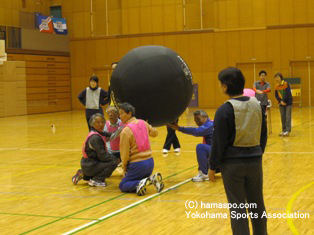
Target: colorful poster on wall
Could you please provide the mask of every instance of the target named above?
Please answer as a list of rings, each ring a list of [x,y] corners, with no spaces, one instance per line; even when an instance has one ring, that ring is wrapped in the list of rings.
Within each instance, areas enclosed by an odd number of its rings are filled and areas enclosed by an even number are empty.
[[[52,18],[53,24],[53,26],[55,33],[60,34],[67,34],[67,32],[66,19],[62,18]]]
[[[52,34],[53,32],[53,26],[51,17],[40,15],[38,15],[38,19],[39,27],[40,32],[47,33],[48,33]]]

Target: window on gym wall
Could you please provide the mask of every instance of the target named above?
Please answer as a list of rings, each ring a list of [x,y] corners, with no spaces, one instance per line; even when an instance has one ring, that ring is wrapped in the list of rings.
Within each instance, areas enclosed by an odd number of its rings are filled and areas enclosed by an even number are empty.
[[[0,40],[6,40],[6,27],[4,26],[0,26]]]
[[[7,43],[7,47],[10,48],[21,48],[21,29],[16,27],[7,27],[7,39],[8,39]]]

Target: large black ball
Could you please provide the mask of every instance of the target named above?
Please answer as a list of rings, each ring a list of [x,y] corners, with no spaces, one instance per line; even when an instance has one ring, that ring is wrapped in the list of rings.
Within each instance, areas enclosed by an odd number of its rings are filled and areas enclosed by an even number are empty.
[[[119,62],[117,66],[114,70],[110,82],[111,92],[111,96],[117,106],[120,103],[127,102],[135,107],[135,117],[146,120],[153,126],[161,126],[174,121],[185,111],[191,99],[193,91],[193,86],[192,75],[186,63],[177,53],[170,49],[162,46],[143,46],[134,49],[127,53]]]

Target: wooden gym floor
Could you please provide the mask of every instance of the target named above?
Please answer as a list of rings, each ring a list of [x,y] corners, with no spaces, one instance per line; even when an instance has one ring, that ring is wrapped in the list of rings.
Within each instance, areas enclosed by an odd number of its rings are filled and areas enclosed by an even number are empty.
[[[189,179],[197,174],[197,164],[195,150],[196,143],[201,143],[201,139],[179,133],[178,135],[182,148],[181,154],[177,156],[172,152],[165,158],[161,153],[166,134],[166,127],[158,128],[160,136],[151,139],[155,162],[155,171],[161,172],[164,178],[165,190],[160,194],[156,194],[154,187],[150,186],[146,195],[142,197],[120,192],[118,187],[121,177],[118,169],[107,181],[109,187],[103,188],[90,187],[82,180],[75,186],[71,183],[71,178],[79,167],[81,155],[81,146],[87,135],[87,127],[83,110],[57,113],[4,118],[0,119],[1,134],[0,139],[0,151],[1,155],[0,168],[0,222],[1,234],[67,234],[220,234],[231,234],[228,209],[185,209],[186,200],[209,203],[223,203],[227,202],[220,175],[216,183],[203,182],[193,183]],[[314,142],[314,108],[293,108],[293,127],[291,136],[284,138],[277,136],[281,129],[278,109],[272,108],[272,133],[269,137],[265,155],[263,159],[264,179],[264,195],[267,213],[284,213],[288,210],[292,212],[309,213],[310,219],[268,219],[268,233],[272,235],[293,234],[314,234]],[[189,211],[193,213],[227,213],[228,218],[186,218]],[[193,109],[188,114],[184,114],[178,124],[193,126]],[[212,119],[216,110],[207,110]],[[56,133],[50,131],[53,123],[56,127]]]

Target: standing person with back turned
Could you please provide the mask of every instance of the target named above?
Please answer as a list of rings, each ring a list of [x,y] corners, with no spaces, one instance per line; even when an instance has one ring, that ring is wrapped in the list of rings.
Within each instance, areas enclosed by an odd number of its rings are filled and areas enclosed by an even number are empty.
[[[156,137],[158,134],[157,130],[146,122],[135,118],[135,108],[130,104],[125,102],[125,103],[120,104],[119,109],[120,118],[125,127],[120,135],[120,151],[122,163],[122,168],[124,172],[125,176],[120,183],[119,187],[122,192],[136,192],[138,196],[143,196],[146,192],[146,186],[152,183],[157,188],[157,192],[161,192],[164,186],[162,181],[162,177],[160,173],[152,174],[154,167],[154,162],[150,145],[149,136]]]
[[[230,215],[240,215],[247,214],[246,208],[242,208],[246,202],[257,206],[254,208],[248,208],[252,224],[254,235],[267,235],[267,218],[263,214],[265,210],[263,195],[263,183],[262,156],[266,147],[267,137],[267,130],[265,112],[255,97],[242,96],[245,83],[245,79],[241,71],[236,68],[228,68],[221,71],[218,76],[223,93],[229,96],[229,100],[218,108],[215,115],[214,129],[209,175],[210,181],[215,181],[215,169],[220,166],[224,187],[229,203],[236,204],[238,208],[230,207]],[[231,223],[233,235],[250,235],[248,219],[242,215],[239,219],[231,217]]]
[[[98,82],[99,80],[97,76],[92,76],[90,79],[89,86],[80,93],[78,97],[79,101],[86,107],[85,111],[87,124],[90,132],[91,128],[91,127],[89,123],[89,120],[94,114],[99,113],[103,115],[103,110],[101,106],[105,105],[110,102],[109,101],[109,96],[107,92],[98,86]]]
[[[281,118],[282,126],[282,132],[278,135],[281,136],[289,136],[289,135],[291,131],[291,123],[292,105],[293,99],[292,101],[292,96],[291,89],[288,83],[283,80],[283,75],[280,73],[276,73],[274,77],[277,83],[276,87],[275,88],[275,96],[279,104]]]

